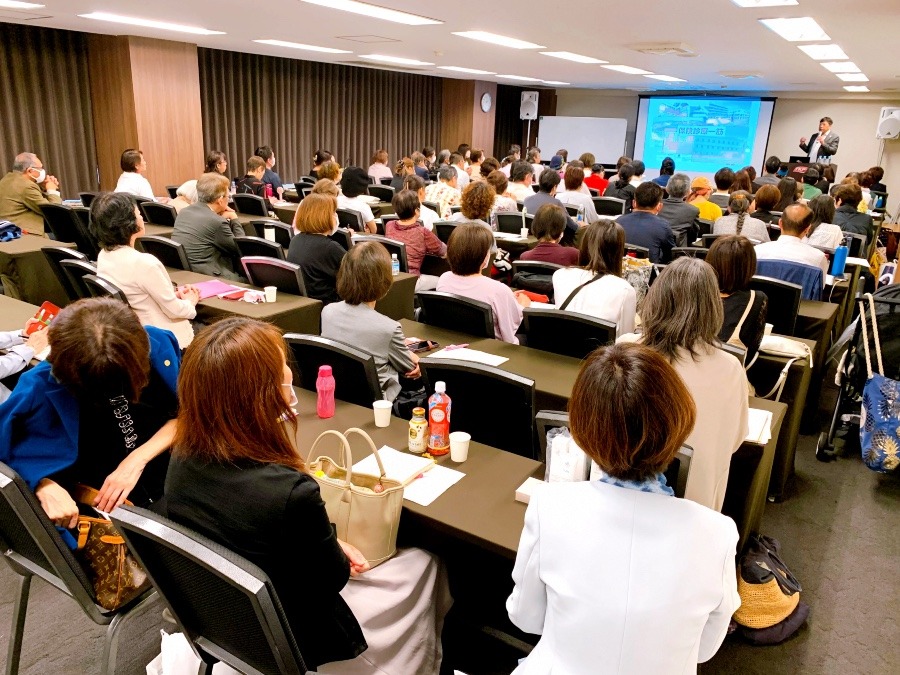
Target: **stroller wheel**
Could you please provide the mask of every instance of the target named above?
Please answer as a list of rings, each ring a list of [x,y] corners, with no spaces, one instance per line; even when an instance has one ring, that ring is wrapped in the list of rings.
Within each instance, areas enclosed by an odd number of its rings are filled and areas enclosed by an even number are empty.
[[[828,442],[828,432],[822,432],[818,439],[816,450],[816,459],[823,462],[827,462],[834,461],[837,457],[833,451],[833,447]]]

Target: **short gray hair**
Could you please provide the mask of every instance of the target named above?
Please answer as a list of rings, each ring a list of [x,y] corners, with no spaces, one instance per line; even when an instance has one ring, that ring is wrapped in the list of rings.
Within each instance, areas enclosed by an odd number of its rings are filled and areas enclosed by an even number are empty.
[[[192,204],[197,202],[198,198],[197,191],[198,180],[195,179],[187,181],[177,188],[176,195],[182,197],[190,203]]]
[[[665,189],[668,193],[670,197],[681,199],[686,197],[690,190],[691,179],[686,173],[676,173],[670,177]]]
[[[38,160],[37,156],[33,153],[29,152],[23,152],[15,157],[12,170],[18,172],[23,172],[34,167]]]
[[[219,199],[227,194],[230,184],[228,178],[218,173],[203,173],[197,182],[196,189],[198,202],[208,204]]]
[[[688,349],[695,361],[704,347],[717,347],[720,343],[718,336],[724,321],[724,313],[716,274],[712,266],[699,258],[681,257],[669,264],[651,287],[645,299],[641,309],[643,343],[661,353],[673,364],[679,356],[679,348]]]
[[[438,172],[438,178],[442,181],[449,182],[458,177],[458,172],[457,174],[456,168],[451,165],[442,165]]]

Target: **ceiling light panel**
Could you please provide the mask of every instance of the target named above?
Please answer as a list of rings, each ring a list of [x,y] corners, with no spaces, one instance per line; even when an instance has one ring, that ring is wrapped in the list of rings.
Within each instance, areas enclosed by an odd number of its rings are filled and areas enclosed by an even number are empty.
[[[665,82],[686,82],[687,80],[671,76],[665,75],[649,74],[644,77]]]
[[[826,41],[831,39],[812,17],[799,17],[797,18],[786,18],[764,19],[759,20],[762,24],[785,39],[792,42],[811,41]]]
[[[527,82],[541,82],[541,80],[537,78],[528,77],[516,75],[501,74],[496,77],[500,78],[513,80]]]
[[[45,4],[39,4],[14,0],[0,0],[0,8],[18,9],[23,10],[36,9],[45,7]]]
[[[546,49],[545,46],[501,35],[483,31],[464,31],[462,32],[453,32],[454,35],[501,46],[517,49]]]
[[[798,45],[798,48],[815,60],[841,60],[849,58],[839,45],[832,44],[826,45]]]
[[[835,75],[843,81],[848,82],[868,82],[869,78],[865,75],[861,73],[840,73]]]
[[[649,75],[654,74],[648,71],[625,65],[603,65],[601,67],[618,72],[636,75]]]
[[[572,83],[567,82],[557,81],[548,81],[544,80],[542,84],[550,85],[563,86],[567,86],[571,84]]]
[[[854,93],[865,93],[870,91],[868,87],[863,85],[851,85],[849,86],[845,86],[843,87],[846,91]]]
[[[351,51],[317,46],[303,44],[279,40],[265,39],[253,40],[253,42],[270,46],[283,47],[302,50],[325,53],[338,54],[351,54]]]
[[[609,62],[598,59],[565,51],[560,51],[556,52],[539,52],[543,55],[585,64],[605,64]]]
[[[135,26],[193,34],[200,35],[224,35],[225,33],[220,31],[211,30],[199,27],[182,25],[147,19],[132,17],[128,17],[109,13],[99,12],[87,13],[78,17],[89,19]]]
[[[835,62],[823,62],[819,64],[833,73],[857,73],[861,72],[860,68],[854,63],[850,61],[839,61]]]
[[[795,6],[799,4],[797,0],[732,0],[733,3],[743,8],[755,8],[781,6]]]
[[[387,63],[400,65],[419,66],[432,66],[434,63],[399,57],[385,55],[372,54],[368,55],[360,55],[361,58]]]
[[[497,73],[491,71],[487,71],[462,67],[452,66],[439,66],[438,69],[446,70],[456,72],[479,75],[493,75]]]
[[[442,21],[407,13],[353,0],[301,0],[304,2],[329,8],[349,12],[387,21],[413,26],[442,24]]]

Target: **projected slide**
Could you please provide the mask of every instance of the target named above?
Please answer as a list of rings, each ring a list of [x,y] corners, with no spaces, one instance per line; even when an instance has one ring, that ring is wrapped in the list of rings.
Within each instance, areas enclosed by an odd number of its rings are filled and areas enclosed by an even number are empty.
[[[749,99],[718,97],[701,98],[675,97],[653,97],[642,101],[642,108],[647,105],[643,131],[638,124],[637,150],[643,150],[641,155],[648,168],[658,168],[665,157],[673,157],[677,170],[695,174],[711,174],[725,165],[736,169],[759,162],[760,140],[765,143],[765,137],[758,139],[761,103],[760,99]],[[768,132],[769,113],[765,122],[764,135]]]

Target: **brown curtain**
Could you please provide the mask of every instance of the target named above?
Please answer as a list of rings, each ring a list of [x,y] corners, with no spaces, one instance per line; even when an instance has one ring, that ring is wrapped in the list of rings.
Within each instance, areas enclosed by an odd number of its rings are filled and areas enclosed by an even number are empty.
[[[31,151],[38,155],[49,173],[59,178],[63,198],[77,198],[78,192],[97,190],[95,145],[92,118],[86,42],[86,35],[82,33],[13,24],[0,23],[0,146],[0,164],[4,173],[11,169],[14,157],[20,152]]]
[[[276,170],[285,182],[292,182],[309,172],[313,153],[319,148],[332,151],[342,166],[354,165],[367,168],[375,149],[384,148],[389,152],[391,165],[404,156],[427,145],[435,145],[440,136],[442,79],[434,77],[201,48],[199,52],[200,80],[204,141],[207,150],[222,150],[228,155],[230,176],[243,175],[246,161],[258,145],[271,145],[276,152]]]
[[[539,119],[531,122],[529,142],[524,141],[528,130],[527,121],[520,120],[521,91],[538,91],[538,117],[556,115],[557,96],[554,89],[539,89],[505,85],[498,85],[495,130],[495,158],[502,160],[511,144],[517,144],[522,147],[524,160],[524,151],[527,146],[536,144],[539,130]],[[557,148],[543,148],[542,159],[549,160]]]

